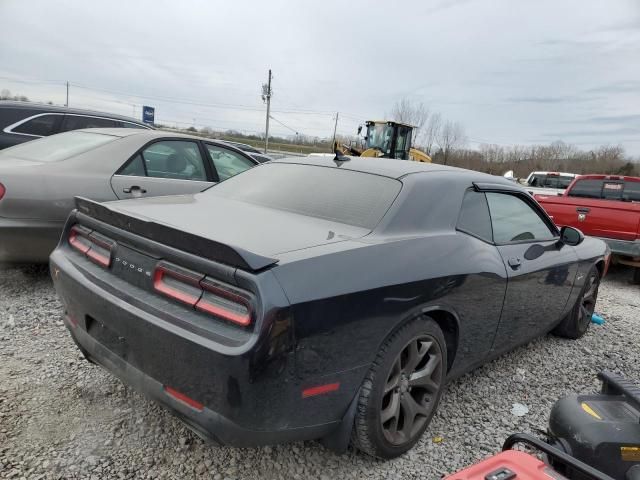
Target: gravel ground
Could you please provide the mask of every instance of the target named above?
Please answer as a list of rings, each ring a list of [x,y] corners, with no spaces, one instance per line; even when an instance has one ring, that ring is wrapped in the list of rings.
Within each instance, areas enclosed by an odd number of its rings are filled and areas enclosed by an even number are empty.
[[[391,462],[378,461],[350,450],[346,455],[337,455],[312,442],[253,449],[218,448],[205,444],[169,414],[131,390],[103,370],[84,361],[61,323],[60,305],[44,268],[0,268],[0,478],[189,478],[198,476],[217,479],[254,478],[281,479],[439,478],[499,450],[502,442],[510,433],[545,428],[551,406],[556,399],[570,392],[594,392],[598,387],[596,373],[606,367],[640,381],[640,329],[637,324],[640,313],[640,287],[629,285],[631,271],[616,267],[601,287],[597,310],[607,321],[604,326],[593,326],[583,340],[569,341],[547,336],[513,352],[457,380],[448,387],[439,410],[422,441],[408,454]],[[521,418],[510,413],[515,402],[526,405],[530,411]]]

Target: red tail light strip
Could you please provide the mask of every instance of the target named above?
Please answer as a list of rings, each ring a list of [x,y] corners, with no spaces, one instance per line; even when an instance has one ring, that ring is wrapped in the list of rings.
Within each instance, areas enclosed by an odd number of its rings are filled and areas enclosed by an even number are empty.
[[[332,383],[308,388],[302,391],[302,398],[307,398],[339,390],[340,384],[341,383],[337,382],[336,383]]]
[[[74,225],[69,232],[68,241],[71,246],[94,262],[106,268],[110,267],[111,261],[111,253],[115,243],[99,234],[79,225]]]
[[[204,275],[192,275],[178,271],[174,267],[170,267],[165,264],[161,264],[155,269],[153,283],[154,289],[168,297],[189,305],[193,307],[198,301],[202,294],[199,284]]]
[[[198,411],[202,411],[204,408],[203,404],[172,388],[168,386],[163,386],[164,390],[168,395],[177,400]]]
[[[0,201],[3,198],[6,192],[6,190],[5,186],[1,183],[0,184]]]
[[[252,320],[252,311],[250,298],[242,294],[232,287],[220,284],[199,273],[187,270],[167,262],[161,262],[156,268],[153,278],[153,286],[156,291],[170,298],[193,307],[197,310],[244,327],[250,325]]]
[[[85,254],[90,250],[91,246],[89,238],[90,231],[78,226],[73,226],[70,230],[69,234],[68,239],[69,244],[75,249],[84,254]]]
[[[228,290],[222,288],[208,281],[202,281],[200,284],[204,292],[203,295],[195,306],[195,308],[209,314],[217,316],[242,326],[248,326],[251,322],[251,306],[249,300]]]

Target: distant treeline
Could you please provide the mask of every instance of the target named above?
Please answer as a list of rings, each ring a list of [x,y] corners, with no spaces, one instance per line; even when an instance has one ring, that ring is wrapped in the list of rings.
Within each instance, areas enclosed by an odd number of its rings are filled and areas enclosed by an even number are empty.
[[[459,148],[451,152],[446,163],[450,165],[480,171],[497,175],[502,175],[509,170],[513,170],[516,177],[520,178],[525,177],[532,171],[557,171],[581,174],[596,173],[636,176],[640,175],[640,165],[625,155],[624,149],[620,146],[604,146],[591,150],[586,151],[569,144],[558,141],[549,145],[515,146],[482,145],[476,150]],[[433,156],[433,161],[437,163],[445,163],[442,151],[438,150]]]

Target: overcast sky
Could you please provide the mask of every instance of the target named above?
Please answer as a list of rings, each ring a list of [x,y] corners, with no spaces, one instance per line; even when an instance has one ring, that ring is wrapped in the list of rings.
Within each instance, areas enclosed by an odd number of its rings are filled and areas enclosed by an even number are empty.
[[[331,136],[334,112],[340,111],[339,133],[354,134],[359,121],[382,118],[402,96],[425,103],[430,109],[464,125],[471,148],[481,143],[510,144],[548,143],[560,139],[586,149],[601,144],[622,144],[629,153],[640,157],[640,0],[490,0],[342,1],[338,0],[242,1],[72,1],[0,0],[0,87],[36,100],[64,103],[65,81],[71,81],[70,106],[95,108],[140,117],[141,104],[156,106],[156,121],[255,132],[264,131],[264,107],[259,93],[270,67],[273,71],[273,117],[294,130],[307,135]],[[288,134],[293,131],[273,122],[273,133]]]

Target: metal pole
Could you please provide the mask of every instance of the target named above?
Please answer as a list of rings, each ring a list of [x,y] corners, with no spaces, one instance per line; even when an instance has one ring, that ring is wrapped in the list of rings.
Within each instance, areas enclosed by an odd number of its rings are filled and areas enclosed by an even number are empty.
[[[264,152],[266,155],[268,150],[269,132],[270,107],[271,91],[271,80],[272,74],[271,69],[269,69],[268,84],[266,98],[267,106],[266,121],[265,144],[265,148]]]
[[[66,100],[65,107],[68,107],[69,105],[69,83],[67,80],[66,85]]]
[[[334,129],[333,136],[332,147],[333,149],[333,145],[335,145],[337,129],[337,125],[338,121],[339,112],[336,112],[336,115]]]

